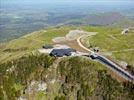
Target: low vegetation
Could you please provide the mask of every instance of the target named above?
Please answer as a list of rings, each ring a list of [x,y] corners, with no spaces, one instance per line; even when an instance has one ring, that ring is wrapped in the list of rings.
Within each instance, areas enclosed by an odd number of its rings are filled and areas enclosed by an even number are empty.
[[[29,84],[31,80],[43,80],[44,78],[44,76],[47,70],[53,63],[55,59],[55,58],[50,57],[46,55],[31,55],[29,56],[20,58],[20,59],[13,61],[8,62],[6,63],[0,64],[0,100],[15,100],[20,97],[21,94],[23,90],[25,90],[28,85]]]
[[[100,52],[112,54],[112,58],[116,59],[117,60],[124,61],[133,66],[134,66],[134,61],[133,63],[134,56],[134,52],[133,54],[134,48],[134,42],[133,44],[134,39],[134,35],[132,31],[131,31],[127,34],[121,34],[122,30],[120,28],[100,27],[87,27],[83,29],[86,29],[88,31],[96,31],[99,33],[96,35],[85,39],[85,45],[88,47],[94,48],[95,47],[99,47],[100,51]]]
[[[100,99],[105,100],[133,100],[134,98],[133,93],[134,95],[134,84],[126,82],[119,82],[108,74],[108,73],[104,66],[98,63],[85,58],[79,57],[75,57],[59,59],[51,57],[47,55],[42,55],[37,53],[36,49],[40,48],[43,44],[52,43],[52,38],[59,36],[64,36],[71,30],[77,27],[65,27],[50,28],[46,31],[42,30],[20,38],[12,41],[8,43],[1,46],[0,53],[0,100],[10,99],[11,100],[15,100],[20,97],[29,98],[29,100],[33,100],[34,97],[37,100],[45,99],[48,100],[68,100],[66,99],[73,100],[75,99],[80,100],[96,100]],[[88,46],[92,45],[92,47],[98,46],[102,52],[112,52],[112,56],[120,60],[124,60],[130,63],[130,67],[128,68],[132,69],[133,63],[133,52],[124,53],[120,50],[131,49],[133,40],[131,33],[127,35],[121,35],[121,29],[117,29],[106,27],[92,27],[84,26],[79,28],[89,32],[94,31],[99,33],[95,36],[90,37],[92,38],[86,38],[85,44]],[[30,94],[26,91],[33,80],[39,82],[43,82],[47,84],[47,89],[44,91],[35,91],[38,89],[34,88],[33,94]],[[108,46],[109,42],[112,46]],[[119,52],[117,53],[113,51]],[[128,56],[126,59],[126,55]],[[110,43],[113,42],[113,44]],[[126,52],[128,51],[123,51]],[[123,54],[123,59],[122,57]]]
[[[68,60],[62,61],[59,65],[60,75],[65,77],[65,81],[62,84],[61,90],[58,92],[62,95],[57,96],[55,100],[57,100],[57,98],[60,98],[59,100],[65,100],[61,98],[63,98],[64,98],[71,100],[75,100],[73,99],[80,100],[101,100],[99,99],[106,100],[115,100],[119,99],[124,100],[131,100],[134,98],[133,93],[134,93],[133,88],[134,88],[134,84],[130,83],[120,83],[116,80],[111,77],[107,72],[102,65],[95,63],[85,59],[81,59],[76,57],[77,58],[72,58]],[[128,89],[128,90],[126,89],[127,87]]]
[[[1,47],[0,52],[0,63],[3,62],[4,62],[14,59],[18,58],[28,53],[36,50],[42,47],[42,45],[50,43],[49,44],[53,43],[52,42],[52,39],[55,37],[61,36],[65,36],[70,30],[75,28],[76,27],[71,27],[67,26],[69,27],[62,27],[50,28],[46,30],[44,30],[38,31],[28,35],[22,37],[11,41],[9,43],[5,43],[7,44],[3,47]]]
[[[57,63],[56,72],[56,74],[52,69],[53,67],[54,69],[57,58],[54,58],[47,55],[31,55],[29,56],[20,58],[20,59],[13,61],[1,64],[0,67],[1,78],[0,79],[0,99],[3,100],[7,99],[14,100],[21,97],[27,98],[29,100],[43,100],[41,99],[50,100],[65,100],[67,99],[72,100],[76,99],[77,100],[96,100],[100,99],[105,100],[115,100],[119,99],[124,100],[133,100],[134,98],[133,93],[134,95],[134,84],[130,83],[120,83],[116,80],[112,78],[108,73],[107,75],[107,70],[103,66],[96,62],[90,61],[89,59],[77,57],[60,59],[59,63]],[[46,82],[47,86],[47,90],[46,91],[42,91],[36,92],[38,90],[35,88],[31,91],[35,90],[32,95],[27,92],[26,91],[30,84],[32,80]],[[51,83],[48,82],[55,78],[55,79],[56,80]],[[28,97],[31,95],[33,97]]]

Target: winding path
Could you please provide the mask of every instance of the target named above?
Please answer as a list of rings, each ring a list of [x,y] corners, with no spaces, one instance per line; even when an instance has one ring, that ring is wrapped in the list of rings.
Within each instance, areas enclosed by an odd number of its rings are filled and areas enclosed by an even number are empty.
[[[91,53],[95,53],[94,52],[86,47],[81,43],[81,39],[85,37],[85,36],[88,37],[90,35],[83,35],[81,36],[77,39],[77,41],[78,45],[82,48]]]
[[[127,71],[123,69],[115,63],[109,59],[104,56],[100,54],[96,53],[93,51],[84,46],[81,42],[81,40],[83,37],[87,37],[90,35],[84,35],[80,36],[77,40],[78,45],[82,48],[86,50],[92,54],[95,58],[97,60],[101,63],[105,65],[107,65],[105,66],[109,68],[118,74],[119,75],[126,80],[133,82],[134,82],[134,76],[132,75]]]

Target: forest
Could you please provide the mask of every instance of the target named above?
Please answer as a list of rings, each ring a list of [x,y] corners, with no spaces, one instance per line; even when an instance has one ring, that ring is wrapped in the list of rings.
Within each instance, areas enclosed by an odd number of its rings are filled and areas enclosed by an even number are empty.
[[[6,100],[16,100],[21,94],[21,90],[24,90],[27,86],[30,81],[30,80],[34,79],[39,80],[43,80],[43,73],[45,73],[46,69],[49,68],[50,65],[52,65],[55,59],[56,58],[50,57],[47,55],[31,55],[27,57],[23,57],[17,60],[11,61],[0,65],[0,100],[5,100],[6,97]]]
[[[58,83],[60,87],[58,90],[58,93],[54,97],[52,100],[75,100],[73,99],[80,100],[96,100],[100,99],[105,100],[133,100],[134,98],[134,84],[129,82],[119,82],[111,76],[103,66],[95,62],[91,61],[86,58],[74,57],[70,57],[72,58],[63,58],[58,62],[56,70],[57,71],[56,80],[61,80]],[[48,55],[37,54],[35,55],[31,55],[22,57],[17,60],[13,60],[6,63],[0,64],[0,100],[6,100],[4,99],[11,100],[15,100],[21,96],[23,94],[25,94],[25,91],[31,81],[34,80],[40,81],[41,80],[46,80],[45,75],[46,75],[49,68],[54,65],[54,63],[59,59],[57,58],[51,57]],[[50,91],[48,91],[46,95],[48,95]]]

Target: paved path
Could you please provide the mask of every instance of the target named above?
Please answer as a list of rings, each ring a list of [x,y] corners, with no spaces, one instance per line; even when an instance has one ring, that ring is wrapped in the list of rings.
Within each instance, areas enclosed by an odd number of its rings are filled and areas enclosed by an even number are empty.
[[[134,76],[129,73],[123,69],[115,63],[104,56],[100,54],[96,53],[93,51],[84,46],[81,42],[81,39],[86,36],[88,37],[88,35],[82,35],[84,36],[80,36],[77,40],[78,45],[82,48],[90,52],[95,58],[97,60],[101,63],[105,65],[109,68],[115,72],[123,78],[129,81],[130,81],[134,82]]]

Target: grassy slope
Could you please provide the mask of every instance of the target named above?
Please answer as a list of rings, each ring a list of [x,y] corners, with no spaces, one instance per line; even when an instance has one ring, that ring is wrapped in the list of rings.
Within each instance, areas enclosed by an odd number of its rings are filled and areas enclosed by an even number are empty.
[[[134,26],[134,20],[132,19],[130,19],[126,17],[126,18],[120,20],[116,22],[109,26],[116,27],[126,27],[124,28]]]
[[[51,28],[47,29],[47,32],[45,32],[45,30],[38,31],[20,38],[13,40],[8,43],[7,43],[5,47],[1,47],[0,52],[0,62],[1,62],[17,58],[25,54],[37,49],[42,47],[42,45],[49,43],[49,44],[52,43],[52,38],[59,36],[63,36],[69,32],[69,30],[73,29],[73,27],[63,27],[61,28]],[[3,51],[7,49],[10,49],[17,50],[18,51],[12,52],[5,52]],[[21,49],[19,50],[16,49]]]
[[[64,99],[53,99],[56,97],[60,97],[62,96],[67,99],[72,100],[76,99],[76,96],[82,99],[77,99],[79,100],[85,100],[81,98],[88,98],[87,100],[98,100],[103,97],[108,98],[113,98],[112,100],[124,99],[125,100],[133,100],[131,99],[133,96],[133,92],[131,88],[127,88],[126,91],[123,86],[114,79],[110,78],[112,77],[107,74],[108,73],[100,74],[100,72],[105,72],[105,67],[103,67],[100,63],[91,61],[91,60],[80,57],[71,57],[59,59],[52,58],[46,55],[32,55],[32,56],[19,59],[14,63],[16,67],[13,71],[5,73],[7,69],[8,68],[12,66],[12,65],[9,61],[9,64],[5,64],[4,66],[7,67],[4,69],[2,68],[3,66],[2,64],[1,66],[2,78],[3,81],[0,85],[2,84],[2,87],[4,82],[8,84],[4,84],[4,88],[2,88],[0,88],[0,96],[1,100],[5,100],[4,97],[6,98],[8,95],[8,99],[15,100],[14,98],[16,97],[20,97],[20,95],[25,98],[25,97],[29,100],[66,100]],[[23,93],[23,89],[29,89],[26,87],[27,88],[23,88],[28,85],[27,83],[31,81],[31,80],[35,80],[39,82],[41,81],[41,80],[46,82],[47,86],[47,91],[36,91],[38,86],[34,85],[32,87],[30,86],[31,90],[30,91],[32,92],[25,91],[25,93]],[[59,60],[59,65],[57,62],[57,66],[56,68],[54,62],[56,61]],[[54,83],[51,81],[55,79]],[[18,71],[18,74],[14,73]],[[32,61],[35,60],[35,62]],[[6,78],[9,77],[9,79]],[[65,79],[63,78],[66,77]]]
[[[63,26],[65,27],[57,28],[51,28],[47,29],[47,32],[44,31],[46,30],[42,30],[37,32],[33,32],[32,34],[28,35],[25,36],[15,40],[10,41],[12,42],[7,43],[6,47],[1,47],[0,52],[0,62],[1,62],[13,59],[20,57],[25,54],[30,52],[34,50],[36,50],[42,46],[43,44],[52,43],[52,38],[59,36],[63,36],[68,33],[68,31],[72,29],[76,29],[76,27],[69,26],[71,27]],[[132,33],[127,34],[129,35],[121,35],[121,28],[105,27],[97,26],[99,27],[84,26],[79,28],[81,28],[84,30],[92,32],[90,31],[92,31],[100,33],[88,39],[86,43],[89,47],[89,45],[98,46],[101,50],[103,52],[119,51],[121,50],[130,49],[134,48],[134,42],[133,44],[134,38],[133,40],[134,34]],[[133,52],[124,51],[124,52],[120,53],[122,52],[116,53],[111,53],[113,54],[112,56],[117,58],[119,60],[126,61],[131,64],[134,65],[133,58],[134,60],[134,54]],[[7,49],[20,49],[20,50],[13,52],[2,52]],[[25,48],[24,50],[22,49]]]
[[[85,27],[87,28],[83,28],[86,29],[88,31],[96,31],[99,33],[95,36],[91,37],[87,39],[86,38],[86,42],[87,46],[91,45],[95,47],[96,46],[100,48],[101,52],[108,52],[117,51],[117,53],[112,52],[112,56],[119,60],[126,61],[130,64],[134,65],[133,58],[134,60],[134,52],[132,51],[123,51],[121,50],[134,49],[134,37],[133,39],[134,35],[133,32],[130,32],[130,33],[126,35],[122,35],[121,32],[122,30],[120,28],[116,28],[102,27]]]
[[[0,48],[0,62],[3,61],[12,60],[10,59],[15,59],[27,53],[37,49],[41,47],[43,44],[52,43],[51,39],[54,37],[59,36],[63,36],[68,33],[69,30],[74,29],[76,28],[74,27],[63,27],[61,28],[51,28],[47,30],[47,32],[43,31],[45,30],[38,31],[40,32],[35,32],[30,35],[25,36],[18,39],[12,41],[7,44],[5,48],[4,46],[1,50]],[[96,45],[102,47],[100,46],[105,47],[104,49],[102,48],[104,51],[109,51],[113,50],[113,47],[116,43],[113,45],[112,45],[111,41],[112,42],[113,39],[112,39],[107,35],[111,34],[115,37],[120,39],[124,43],[128,43],[128,45],[127,47],[131,46],[131,47],[133,46],[132,43],[134,41],[127,41],[126,38],[130,38],[133,40],[133,34],[131,37],[131,34],[126,37],[121,37],[120,33],[121,31],[121,29],[116,29],[105,27],[80,27],[83,29],[87,31],[96,31],[100,33],[97,35],[91,38],[90,37],[89,43],[91,39],[94,38],[91,42],[94,40],[95,40]],[[88,73],[90,72],[91,75],[93,75],[93,77],[88,77],[91,82],[93,82],[94,79],[96,81],[97,77],[96,76],[97,70],[103,70],[104,66],[95,62],[90,62],[88,59],[87,63],[88,65],[86,65],[86,59],[82,60],[81,58],[77,58],[74,62],[74,58],[70,60],[70,57],[68,60],[68,58],[64,60],[63,59],[63,63],[59,65],[62,67],[60,68],[64,67],[69,68],[71,67],[65,66],[66,64],[64,61],[68,64],[74,68],[74,67],[78,68],[77,67],[82,65],[82,67],[86,66],[88,70],[86,71],[86,68],[84,72],[80,72],[84,75],[85,71],[87,72]],[[50,85],[51,89],[50,88],[50,93],[48,96],[48,98],[54,98],[54,96],[56,96],[59,90],[58,89],[60,85],[61,84],[58,83]],[[27,50],[22,50],[15,52],[3,52],[3,50],[7,49],[11,48],[9,49],[27,48]],[[42,93],[39,93],[34,97],[38,98],[42,97]],[[50,79],[52,75],[55,77],[55,75],[53,72],[53,71],[50,73],[49,71],[50,77],[47,77]],[[122,54],[117,54],[119,55],[114,54],[114,56],[118,57],[119,60]],[[94,83],[95,84],[91,84],[91,89],[92,89],[96,88],[93,86],[97,84],[98,83]],[[111,43],[111,48],[107,48],[107,43]],[[127,55],[132,56],[133,54],[128,53]],[[126,52],[125,54],[123,53],[124,57],[123,55],[124,59],[125,59]],[[121,48],[123,48],[124,44],[122,44]],[[73,96],[73,92],[69,94]],[[47,97],[43,95],[43,99],[44,97],[46,99]],[[117,50],[120,48],[116,47],[117,45],[116,46],[115,46]],[[130,61],[129,58],[131,57],[127,57],[128,59],[128,61]],[[98,43],[98,39],[99,41],[101,43]],[[134,57],[130,58],[133,59],[133,58]],[[70,63],[67,62],[71,61],[70,62]],[[90,64],[92,65],[90,66],[89,66]],[[91,71],[88,71],[90,70],[91,68]],[[120,44],[120,42],[118,43]],[[131,44],[129,43],[131,42]],[[66,71],[65,69],[64,71]],[[50,74],[52,73],[54,74]],[[86,73],[85,75],[87,75]],[[124,40],[126,41],[123,41]],[[92,67],[93,66],[95,67]]]

